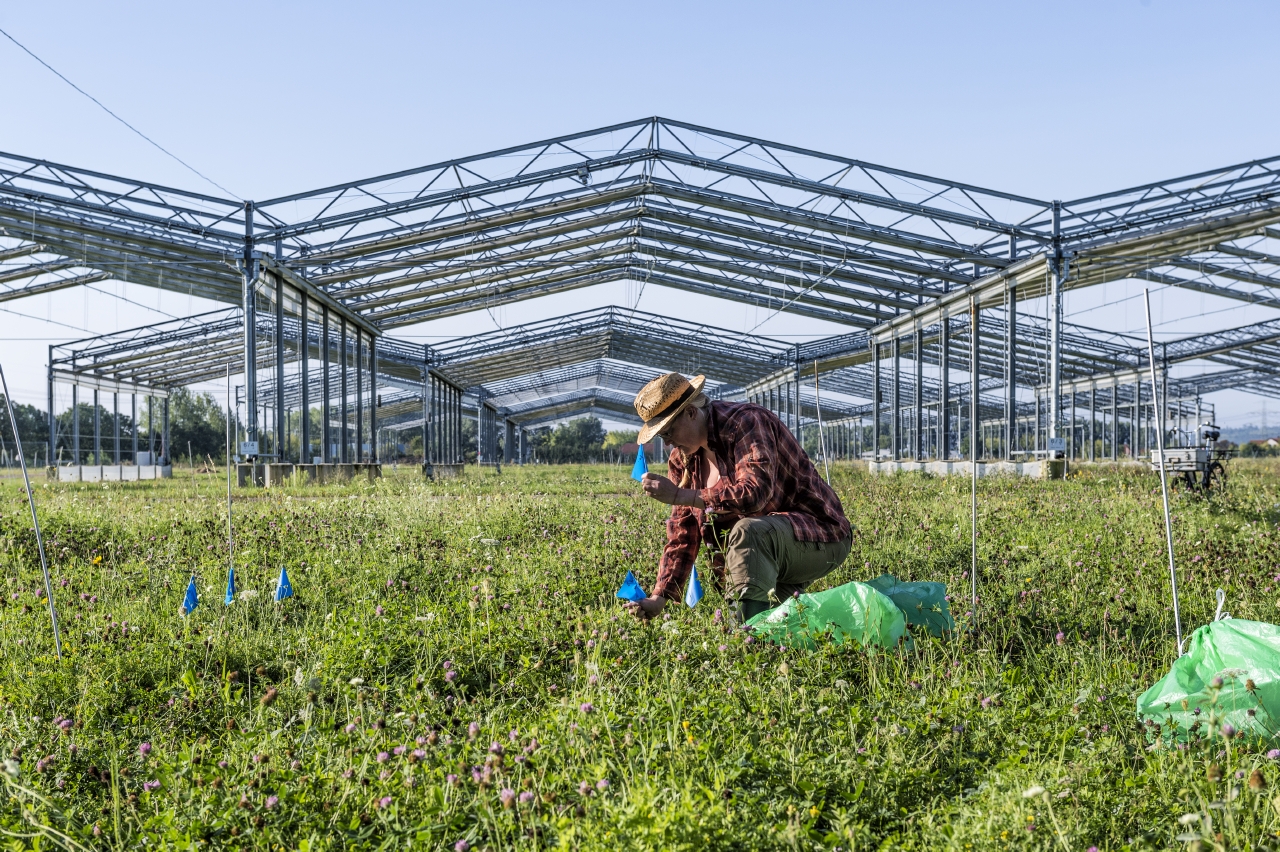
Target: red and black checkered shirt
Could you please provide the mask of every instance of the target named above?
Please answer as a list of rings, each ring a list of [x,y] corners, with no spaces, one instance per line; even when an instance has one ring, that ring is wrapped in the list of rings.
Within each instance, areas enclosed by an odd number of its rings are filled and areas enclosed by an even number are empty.
[[[718,402],[708,404],[708,444],[717,459],[720,479],[713,488],[706,488],[703,467],[697,457],[686,460],[680,450],[673,450],[668,461],[669,477],[678,484],[684,475],[686,463],[692,465],[687,486],[698,490],[707,510],[675,505],[667,524],[668,536],[653,594],[678,601],[704,539],[712,550],[711,562],[718,588],[723,588],[723,557],[715,543],[742,518],[784,514],[790,522],[797,540],[809,542],[836,542],[851,536],[851,529],[837,494],[822,479],[793,434],[775,414],[758,404]]]

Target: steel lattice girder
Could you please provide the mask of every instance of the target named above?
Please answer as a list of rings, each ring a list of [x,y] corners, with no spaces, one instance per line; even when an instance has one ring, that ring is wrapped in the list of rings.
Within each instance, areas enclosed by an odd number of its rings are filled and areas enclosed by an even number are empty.
[[[685,373],[703,372],[720,382],[743,383],[790,361],[793,346],[765,337],[748,335],[610,306],[437,344],[434,351],[456,379],[469,387],[514,378],[534,371],[604,358]]]
[[[1051,252],[1062,252],[1068,289],[1131,276],[1259,304],[1280,305],[1280,176],[1277,157],[1063,203],[1056,233],[1050,203],[659,118],[651,118],[254,204],[209,196],[11,155],[0,155],[0,283],[0,301],[113,277],[238,303],[243,289],[238,261],[260,245],[273,248],[277,263],[385,327],[475,310],[497,297],[509,301],[608,281],[635,280],[875,329],[880,339],[966,312],[970,296],[993,305],[1012,281],[1023,299],[1043,295]],[[1257,387],[1280,355],[1270,341],[1258,340],[1205,356],[1245,371],[1226,371]],[[1129,360],[1084,329],[1066,334],[1065,379],[1087,374],[1102,345],[1103,363],[1117,371]],[[630,341],[626,362],[691,371],[671,342],[641,335]],[[790,358],[836,366],[840,351],[858,359],[847,335],[795,349]],[[1019,324],[1018,384],[1037,384],[1039,335]],[[983,318],[981,372],[999,374],[1004,343]],[[700,357],[711,374],[715,345],[734,353],[742,341],[718,336]],[[168,363],[182,382],[200,374],[198,358]],[[411,361],[412,344],[397,355],[384,339],[390,365]],[[727,375],[726,382],[745,383],[770,371]],[[221,361],[209,360],[221,368],[233,355],[206,341]],[[495,375],[519,376],[510,363]]]

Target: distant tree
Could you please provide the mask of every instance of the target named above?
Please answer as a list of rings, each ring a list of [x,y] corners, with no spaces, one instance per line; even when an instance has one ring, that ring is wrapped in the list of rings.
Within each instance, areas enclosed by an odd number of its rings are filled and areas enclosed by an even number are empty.
[[[194,393],[184,388],[179,388],[169,394],[170,458],[182,461],[192,461],[188,457],[188,446],[194,459],[203,459],[206,455],[217,461],[225,460],[227,424],[222,404],[209,393]],[[160,438],[163,427],[163,400],[155,400],[155,409],[152,413],[152,424],[156,439],[156,451],[160,452]],[[145,421],[146,416],[144,411],[139,418]]]
[[[14,403],[14,413],[24,456],[30,466],[34,464],[37,455],[43,460],[48,439],[48,422],[46,413],[40,409],[28,404]],[[0,452],[6,464],[16,464],[16,445],[7,407],[4,403],[3,395],[0,395]]]
[[[593,417],[576,419],[555,428],[542,427],[532,432],[530,442],[539,460],[555,464],[583,462],[598,460],[601,456],[606,433],[600,419]]]

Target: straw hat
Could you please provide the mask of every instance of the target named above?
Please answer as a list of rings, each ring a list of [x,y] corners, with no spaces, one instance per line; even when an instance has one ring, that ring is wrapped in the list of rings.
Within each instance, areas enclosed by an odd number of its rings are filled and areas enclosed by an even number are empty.
[[[638,434],[638,444],[648,443],[655,435],[664,430],[669,422],[684,409],[702,388],[705,382],[705,376],[699,374],[690,381],[678,373],[668,373],[652,380],[639,391],[634,400],[634,407],[644,423]]]

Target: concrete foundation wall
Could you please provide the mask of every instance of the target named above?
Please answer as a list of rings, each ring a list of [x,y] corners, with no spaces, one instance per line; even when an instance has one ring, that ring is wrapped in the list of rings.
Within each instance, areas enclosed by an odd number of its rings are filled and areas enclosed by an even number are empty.
[[[366,476],[370,482],[381,476],[381,464],[302,464],[278,463],[276,464],[237,464],[237,482],[239,486],[279,487],[290,483],[295,475],[302,477],[308,483],[323,484],[347,482],[358,476]]]
[[[1065,475],[1066,460],[1037,460],[1026,462],[978,462],[977,467],[977,476],[1011,475],[1058,479]],[[887,474],[912,471],[942,476],[947,475],[957,475],[972,476],[972,463],[968,461],[883,461],[867,463],[869,470],[876,474]]]
[[[55,478],[60,482],[116,482],[150,480],[172,477],[172,467],[151,465],[66,465],[47,469],[50,478]]]

